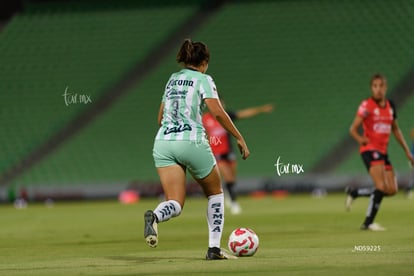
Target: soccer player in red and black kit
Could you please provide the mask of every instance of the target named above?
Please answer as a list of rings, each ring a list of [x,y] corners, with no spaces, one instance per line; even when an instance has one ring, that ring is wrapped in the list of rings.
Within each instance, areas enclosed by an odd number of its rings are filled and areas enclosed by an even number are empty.
[[[391,163],[388,157],[387,150],[390,135],[391,131],[403,149],[409,161],[414,165],[414,158],[397,123],[397,113],[393,102],[386,98],[387,83],[385,77],[380,74],[375,74],[370,81],[372,96],[362,102],[358,109],[356,116],[350,128],[350,134],[360,145],[360,152],[364,163],[374,183],[375,187],[374,192],[367,189],[347,189],[348,196],[346,204],[348,209],[353,200],[359,196],[370,196],[370,201],[365,220],[361,226],[361,230],[383,231],[386,229],[374,222],[375,217],[379,209],[382,200],[384,196],[391,196],[397,193],[398,189],[397,182]],[[362,136],[358,130],[362,124],[364,132]]]
[[[236,215],[241,213],[241,208],[236,199],[236,193],[234,189],[236,178],[236,157],[232,148],[230,135],[210,113],[205,113],[202,119],[204,127],[209,138],[209,142],[213,153],[215,157],[222,177],[225,183],[225,186],[230,200],[226,200],[226,203],[230,208],[231,213]],[[273,109],[273,104],[265,104],[265,105],[243,109],[235,112],[227,111],[228,114],[232,120],[249,118],[257,115],[261,113],[271,113]],[[223,106],[225,107],[225,103],[221,100]]]

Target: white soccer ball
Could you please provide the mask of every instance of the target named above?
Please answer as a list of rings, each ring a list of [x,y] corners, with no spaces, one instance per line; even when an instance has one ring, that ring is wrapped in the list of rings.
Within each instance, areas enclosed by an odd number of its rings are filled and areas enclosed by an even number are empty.
[[[259,239],[256,233],[252,229],[248,228],[237,228],[230,234],[228,242],[228,247],[231,253],[236,256],[253,256],[258,249],[259,245]]]

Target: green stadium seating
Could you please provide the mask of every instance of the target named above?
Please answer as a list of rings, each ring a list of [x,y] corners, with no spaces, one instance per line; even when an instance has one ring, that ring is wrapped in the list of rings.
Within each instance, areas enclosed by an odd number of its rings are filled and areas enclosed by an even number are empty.
[[[252,155],[249,160],[240,162],[238,170],[241,177],[273,177],[277,174],[274,165],[279,155],[283,162],[302,164],[306,172],[338,142],[348,135],[348,129],[360,102],[370,94],[368,81],[373,73],[382,72],[388,77],[390,92],[413,65],[414,53],[411,47],[414,41],[414,6],[406,1],[321,1],[234,1],[227,4],[193,35],[193,39],[207,42],[211,51],[211,60],[208,73],[212,75],[229,109],[235,110],[270,102],[276,105],[274,113],[236,122],[249,144]],[[0,117],[15,145],[8,143],[6,133],[0,134],[0,144],[7,145],[5,157],[0,165],[2,169],[12,164],[71,119],[86,106],[64,107],[61,95],[68,84],[73,90],[91,94],[95,100],[102,89],[109,86],[174,28],[195,10],[195,6],[179,6],[180,13],[171,12],[172,7],[121,11],[117,10],[100,13],[69,12],[61,14],[23,15],[16,18],[0,36],[1,59],[9,57],[6,68],[1,68],[0,76],[7,75],[8,81],[0,84],[0,90],[13,90],[0,98],[8,106],[2,113],[15,114],[11,123]],[[127,183],[134,180],[158,180],[152,159],[152,144],[157,129],[156,118],[165,83],[171,72],[180,69],[174,62],[175,52],[152,74],[89,126],[13,183],[17,185],[47,184],[60,185],[106,183]],[[400,124],[407,132],[414,124],[410,111],[413,107],[414,100],[412,96],[407,103],[399,109]],[[342,174],[364,172],[356,153],[335,172]],[[22,110],[19,101],[24,97],[36,99],[40,92],[45,105],[33,106],[28,105]],[[392,154],[396,164],[403,164],[404,156]],[[27,46],[28,36],[33,34],[34,48]],[[7,56],[3,42],[9,43]],[[103,25],[109,26],[105,31],[99,28]],[[150,19],[158,25],[147,24]],[[36,121],[29,124],[29,118]]]
[[[66,105],[63,95],[67,87],[70,94],[89,95],[92,101],[96,101],[104,90],[110,87],[133,66],[141,60],[172,31],[176,28],[199,7],[195,4],[153,7],[149,0],[145,2],[151,7],[142,7],[143,3],[135,4],[136,0],[109,5],[115,1],[105,1],[106,5],[95,7],[89,2],[82,1],[86,3],[77,2],[53,4],[54,3],[32,4],[27,11],[14,17],[0,35],[0,59],[2,63],[0,70],[0,100],[2,104],[0,120],[0,144],[2,145],[0,161],[0,172],[4,172],[45,141],[77,115],[89,106],[84,104]],[[56,166],[52,160],[50,165],[46,163],[47,173],[29,172],[27,182],[33,182],[38,178],[43,184],[49,176],[59,176],[61,172],[65,172],[65,165]],[[70,153],[66,159],[68,164],[74,164]],[[104,134],[111,133],[113,128],[109,125]],[[68,165],[75,170],[80,169],[75,165]]]

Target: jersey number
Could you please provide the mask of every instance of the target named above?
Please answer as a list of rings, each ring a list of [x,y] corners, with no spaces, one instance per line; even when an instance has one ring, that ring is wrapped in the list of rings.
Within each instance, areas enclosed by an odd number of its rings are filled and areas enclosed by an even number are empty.
[[[178,120],[179,120],[179,102],[178,100],[174,100],[172,103],[173,110],[172,108],[171,112],[173,119]]]

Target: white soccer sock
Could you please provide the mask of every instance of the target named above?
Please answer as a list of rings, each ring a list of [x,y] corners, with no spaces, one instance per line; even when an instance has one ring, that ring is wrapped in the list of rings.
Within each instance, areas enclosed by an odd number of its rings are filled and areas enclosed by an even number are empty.
[[[224,197],[223,193],[210,196],[208,198],[207,219],[209,231],[209,247],[216,247],[220,248],[220,244],[223,230],[224,226]]]
[[[173,217],[180,215],[181,211],[181,207],[179,203],[177,201],[173,200],[169,200],[161,203],[160,203],[154,211],[155,215],[157,216],[158,222],[161,222],[166,221]]]

